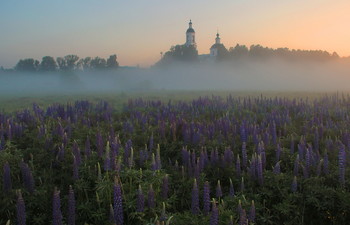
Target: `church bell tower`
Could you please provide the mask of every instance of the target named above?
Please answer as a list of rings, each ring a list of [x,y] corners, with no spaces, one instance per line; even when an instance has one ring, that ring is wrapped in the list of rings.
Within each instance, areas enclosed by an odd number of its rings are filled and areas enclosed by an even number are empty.
[[[189,26],[189,27],[186,32],[186,41],[185,45],[188,46],[194,46],[196,48],[195,36],[195,32],[193,28],[192,27],[192,23],[190,19]]]

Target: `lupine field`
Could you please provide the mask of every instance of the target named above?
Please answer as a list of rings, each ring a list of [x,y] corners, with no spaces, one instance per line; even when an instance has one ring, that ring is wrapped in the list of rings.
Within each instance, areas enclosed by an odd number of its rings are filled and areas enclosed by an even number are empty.
[[[208,224],[212,225],[253,224],[350,224],[350,95],[332,94],[312,99],[305,98],[263,97],[204,96],[188,101],[166,101],[131,98],[120,110],[107,102],[92,103],[88,101],[42,106],[35,104],[30,109],[0,113],[0,187],[0,224],[69,224],[118,224]]]

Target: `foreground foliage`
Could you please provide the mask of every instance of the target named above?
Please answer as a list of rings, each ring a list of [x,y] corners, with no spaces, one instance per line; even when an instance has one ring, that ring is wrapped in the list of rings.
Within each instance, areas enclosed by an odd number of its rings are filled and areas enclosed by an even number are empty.
[[[334,95],[310,101],[306,99],[266,98],[202,97],[190,102],[166,102],[131,99],[121,112],[117,112],[106,101],[95,105],[84,100],[65,105],[55,104],[44,109],[34,103],[32,110],[24,110],[9,114],[0,114],[0,164],[2,171],[0,202],[0,224],[54,224],[238,224],[346,224],[350,217],[349,169],[350,131],[350,97]]]

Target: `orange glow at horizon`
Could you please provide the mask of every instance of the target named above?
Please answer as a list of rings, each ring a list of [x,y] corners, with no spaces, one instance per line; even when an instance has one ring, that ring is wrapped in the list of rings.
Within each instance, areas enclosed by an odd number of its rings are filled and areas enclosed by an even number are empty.
[[[21,58],[34,58],[40,60],[43,56],[50,55],[56,57],[74,53],[80,57],[95,56],[106,58],[112,54],[117,54],[120,65],[146,67],[152,65],[160,59],[160,52],[167,52],[173,44],[185,44],[185,33],[188,27],[189,18],[193,20],[193,27],[196,32],[196,41],[199,54],[208,54],[211,46],[215,41],[216,30],[219,29],[221,41],[228,49],[238,44],[249,46],[253,44],[259,44],[266,47],[274,48],[285,47],[291,49],[316,50],[324,50],[331,53],[336,52],[342,57],[350,56],[350,0],[339,0],[332,2],[328,0],[285,0],[281,1],[271,0],[258,1],[252,0],[223,0],[219,3],[196,0],[191,1],[179,0],[175,2],[167,2],[160,0],[137,2],[109,2],[102,4],[93,1],[86,4],[64,0],[60,3],[45,2],[34,0],[31,4],[25,3],[18,5],[9,2],[4,4],[0,10],[0,21],[6,21],[0,24],[2,35],[0,43],[0,66],[10,67],[15,65]],[[81,10],[78,14],[74,7],[80,6]],[[66,11],[66,15],[62,18],[61,11]]]

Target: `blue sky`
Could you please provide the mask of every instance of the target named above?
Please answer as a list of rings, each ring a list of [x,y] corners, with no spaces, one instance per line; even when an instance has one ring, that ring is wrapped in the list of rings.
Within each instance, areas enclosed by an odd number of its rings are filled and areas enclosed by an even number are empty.
[[[37,0],[25,1],[14,0],[0,2],[0,65],[7,67],[13,67],[19,59],[32,57],[40,60],[43,56],[50,55],[56,57],[71,54],[76,54],[81,57],[92,56],[107,57],[112,54],[117,54],[119,62],[124,65],[135,65],[148,66],[158,60],[161,52],[169,49],[171,45],[184,43],[188,20],[192,18],[199,53],[207,53],[211,45],[214,41],[216,30],[219,29],[222,39],[227,48],[237,43],[249,45],[254,44],[260,44],[272,47],[284,47],[310,49],[322,49],[330,51],[336,51],[341,55],[350,55],[350,33],[348,27],[350,19],[350,2],[345,0],[332,1],[324,0],[295,1],[289,0],[280,1],[274,0],[257,1],[249,0],[227,0],[213,1],[195,0],[187,1],[183,0],[171,1],[158,0],[138,1],[105,0],[101,1],[93,0],[69,0],[52,1]]]

